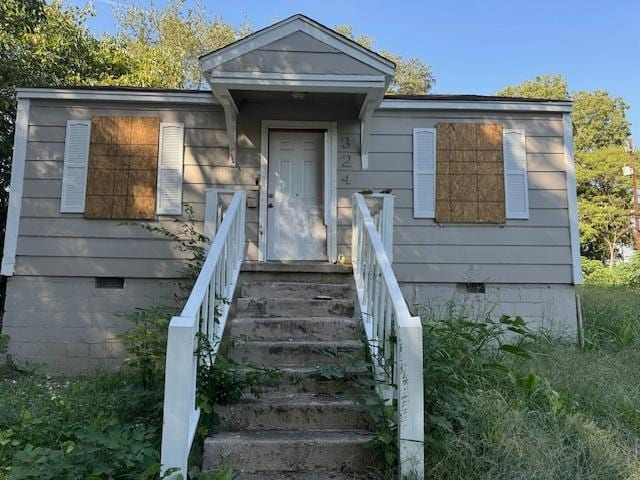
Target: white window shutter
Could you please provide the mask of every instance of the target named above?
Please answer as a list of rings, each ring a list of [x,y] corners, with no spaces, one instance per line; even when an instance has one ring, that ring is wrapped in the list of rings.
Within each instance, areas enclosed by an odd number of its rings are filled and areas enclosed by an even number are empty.
[[[85,199],[89,152],[91,123],[91,120],[68,120],[66,127],[66,134],[60,212],[65,213],[83,213],[85,208]]]
[[[182,201],[184,125],[181,123],[160,123],[159,148],[158,176],[157,197],[157,214],[165,214],[178,215],[182,213]]]
[[[435,191],[436,167],[436,128],[415,128],[413,131],[413,184],[414,218],[435,218],[435,201],[436,195]]]
[[[503,134],[504,167],[505,189],[506,218],[517,219],[526,219],[529,217],[526,141],[525,131],[520,129],[504,129]]]

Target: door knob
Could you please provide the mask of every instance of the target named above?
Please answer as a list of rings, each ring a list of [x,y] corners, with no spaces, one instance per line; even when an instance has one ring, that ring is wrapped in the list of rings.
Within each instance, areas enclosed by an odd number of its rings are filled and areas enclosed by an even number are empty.
[[[268,203],[267,207],[269,208],[273,208],[274,206],[274,204],[272,203]]]

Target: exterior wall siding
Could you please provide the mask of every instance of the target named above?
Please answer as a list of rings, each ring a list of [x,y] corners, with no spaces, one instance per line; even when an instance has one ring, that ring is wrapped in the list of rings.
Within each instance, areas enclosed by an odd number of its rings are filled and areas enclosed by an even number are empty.
[[[155,116],[166,122],[180,122],[185,124],[185,151],[183,189],[183,201],[191,204],[200,231],[204,215],[204,190],[214,187],[255,189],[259,162],[257,148],[240,133],[239,169],[228,167],[228,151],[223,112],[220,108],[172,105],[165,107],[129,104],[120,107],[105,103],[84,103],[33,101],[30,113],[24,187],[16,263],[16,275],[56,276],[60,275],[89,276],[117,276],[147,278],[176,278],[183,264],[172,243],[135,225],[122,226],[120,221],[85,219],[82,214],[60,214],[60,205],[66,121],[70,119],[90,119],[93,115]],[[247,249],[249,258],[257,258],[257,209],[249,209],[247,216]],[[169,228],[175,228],[173,217],[159,217],[158,223]]]
[[[572,282],[571,255],[562,123],[562,114],[423,111],[396,111],[378,110],[373,118],[372,134],[369,158],[369,170],[361,172],[357,129],[348,132],[353,147],[351,167],[346,168],[339,163],[338,179],[339,183],[339,252],[349,255],[351,234],[351,195],[358,190],[391,188],[396,196],[394,234],[394,268],[400,282],[430,283],[467,282],[547,284],[557,283],[568,284]],[[432,219],[413,219],[412,162],[412,128],[433,128],[438,123],[452,121],[457,123],[472,122],[501,123],[503,127],[524,129],[526,134],[530,211],[530,218],[525,220],[507,220],[506,225],[438,225]]]
[[[183,259],[171,243],[134,225],[122,225],[116,220],[86,220],[82,214],[59,214],[66,120],[90,118],[94,115],[157,116],[164,122],[185,123],[183,201],[192,204],[198,230],[203,228],[205,188],[246,188],[254,206],[246,211],[246,259],[258,258],[258,190],[262,120],[332,121],[338,124],[338,253],[350,255],[352,194],[361,190],[391,188],[395,194],[394,269],[408,302],[417,310],[429,302],[459,301],[464,305],[493,305],[493,314],[522,315],[536,326],[570,334],[575,332],[575,301],[572,277],[569,220],[561,114],[378,110],[374,116],[368,170],[360,170],[360,124],[355,118],[355,105],[343,102],[280,101],[244,105],[238,119],[238,168],[230,168],[223,111],[216,106],[120,104],[32,100],[30,114],[24,186],[16,262],[16,275],[9,279],[3,331],[12,337],[10,353],[20,360],[43,362],[64,373],[117,368],[125,353],[116,336],[130,325],[117,315],[163,300],[183,265]],[[482,225],[438,225],[431,219],[413,219],[412,164],[412,129],[449,121],[502,123],[504,128],[520,128],[526,130],[529,189],[530,219],[508,220],[504,226]],[[125,277],[124,290],[96,290],[94,276]],[[486,282],[487,293],[483,295],[461,293],[459,284]],[[174,229],[173,217],[160,218],[159,224]]]

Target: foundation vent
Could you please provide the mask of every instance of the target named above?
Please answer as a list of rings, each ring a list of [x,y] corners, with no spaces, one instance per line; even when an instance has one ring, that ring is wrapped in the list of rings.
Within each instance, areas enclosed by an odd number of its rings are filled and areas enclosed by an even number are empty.
[[[485,283],[467,283],[459,285],[459,290],[465,291],[467,293],[483,294],[486,292]]]
[[[120,277],[95,277],[95,284],[97,289],[124,289],[124,278]]]

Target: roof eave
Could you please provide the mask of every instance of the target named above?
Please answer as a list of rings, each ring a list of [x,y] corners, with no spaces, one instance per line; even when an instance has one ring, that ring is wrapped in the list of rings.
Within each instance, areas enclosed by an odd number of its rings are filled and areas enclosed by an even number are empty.
[[[403,99],[392,99],[386,98],[381,103],[378,109],[383,110],[471,110],[482,111],[545,112],[571,113],[573,106],[572,102],[539,102],[487,100],[474,100],[416,99],[411,100]]]
[[[16,88],[17,99],[42,99],[65,100],[103,101],[124,102],[176,103],[191,104],[218,105],[218,103],[210,91],[195,92],[191,91],[134,90],[130,89],[115,89],[111,90],[95,89],[49,88],[27,88]]]

